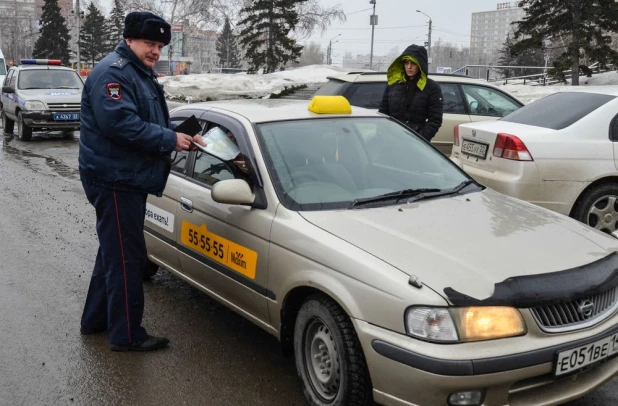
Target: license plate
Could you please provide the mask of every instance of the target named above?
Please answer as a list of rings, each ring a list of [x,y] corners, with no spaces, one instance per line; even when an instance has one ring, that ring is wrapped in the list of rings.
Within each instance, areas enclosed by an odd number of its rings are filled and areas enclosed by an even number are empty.
[[[73,121],[80,120],[80,114],[78,113],[54,113],[52,118],[56,121]]]
[[[618,333],[605,338],[583,346],[558,353],[555,370],[555,375],[557,376],[573,372],[586,366],[600,361],[618,353]]]
[[[463,140],[461,148],[462,153],[477,157],[484,159],[486,158],[487,154],[488,145],[486,144],[479,143],[466,140]]]

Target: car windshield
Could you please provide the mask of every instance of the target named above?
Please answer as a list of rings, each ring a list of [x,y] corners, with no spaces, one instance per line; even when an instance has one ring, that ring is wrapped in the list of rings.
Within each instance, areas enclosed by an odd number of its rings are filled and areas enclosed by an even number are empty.
[[[582,92],[558,92],[533,102],[503,118],[502,121],[510,122],[534,126],[556,130],[560,130],[570,126],[602,106],[616,97],[611,95]]]
[[[453,191],[470,179],[454,165],[446,157],[405,127],[388,118],[383,117],[347,118],[328,118],[267,123],[258,125],[258,138],[272,179],[280,199],[285,206],[293,210],[325,210],[360,207],[360,203],[370,202],[374,205],[396,204],[403,198],[418,198],[422,192],[436,193]]]
[[[83,83],[75,71],[67,70],[32,69],[30,70],[24,70],[19,73],[17,88],[23,90],[32,89],[82,89]]]

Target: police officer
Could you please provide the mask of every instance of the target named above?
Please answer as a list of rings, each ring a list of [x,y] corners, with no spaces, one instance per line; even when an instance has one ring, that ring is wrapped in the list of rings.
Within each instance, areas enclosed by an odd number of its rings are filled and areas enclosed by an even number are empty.
[[[147,264],[147,256],[143,231],[147,194],[162,195],[170,170],[171,152],[190,149],[192,140],[203,144],[200,136],[193,138],[186,134],[173,132],[162,86],[158,84],[153,67],[160,57],[161,49],[171,41],[170,25],[161,18],[149,12],[132,12],[126,16],[123,40],[116,49],[97,64],[87,79],[82,95],[79,164],[81,179],[87,198],[96,210],[99,247],[81,322],[81,334],[90,334],[107,331],[112,351],[147,351],[165,347],[169,339],[149,335],[141,325],[144,306],[143,273]]]

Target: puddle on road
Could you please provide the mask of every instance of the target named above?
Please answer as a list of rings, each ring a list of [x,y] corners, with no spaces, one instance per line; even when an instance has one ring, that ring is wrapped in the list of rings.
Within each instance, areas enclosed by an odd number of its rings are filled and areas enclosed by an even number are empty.
[[[35,167],[33,165],[28,158],[37,158],[44,159],[47,166],[59,175],[66,178],[79,180],[79,171],[66,165],[59,160],[46,156],[34,153],[29,151],[21,150],[10,145],[10,143],[14,138],[14,136],[10,136],[4,135],[3,144],[3,150],[12,156],[23,161],[25,165],[36,172],[40,171]]]

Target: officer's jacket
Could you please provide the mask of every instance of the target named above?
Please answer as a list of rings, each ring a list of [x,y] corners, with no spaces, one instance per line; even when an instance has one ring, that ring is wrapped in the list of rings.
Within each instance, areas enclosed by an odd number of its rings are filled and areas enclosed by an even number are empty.
[[[97,64],[86,81],[82,96],[79,165],[82,181],[116,189],[149,193],[161,196],[170,172],[170,155],[176,145],[176,134],[171,129],[168,111],[162,86],[157,83],[155,73],[139,60],[123,40],[113,52],[108,55]]]

